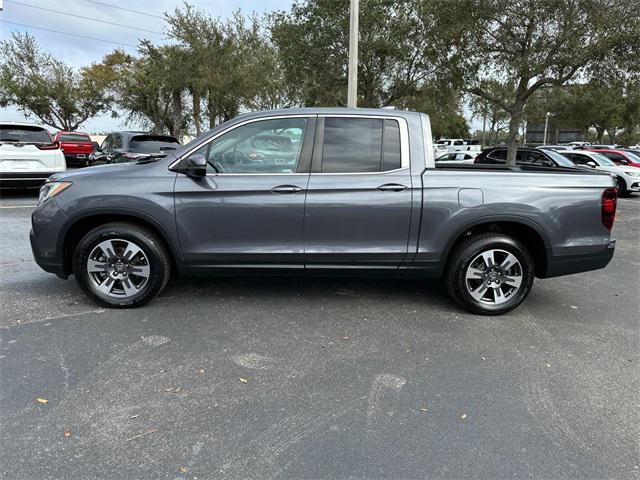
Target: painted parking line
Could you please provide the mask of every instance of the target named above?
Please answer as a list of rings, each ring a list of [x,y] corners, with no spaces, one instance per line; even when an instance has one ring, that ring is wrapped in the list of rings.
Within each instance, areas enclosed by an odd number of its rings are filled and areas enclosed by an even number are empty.
[[[18,205],[16,206],[0,206],[0,209],[10,209],[29,208],[36,208],[37,205]]]

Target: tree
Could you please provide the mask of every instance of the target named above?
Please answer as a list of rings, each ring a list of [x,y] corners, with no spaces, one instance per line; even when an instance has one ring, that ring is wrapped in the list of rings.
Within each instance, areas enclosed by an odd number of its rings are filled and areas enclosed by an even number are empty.
[[[109,110],[113,100],[105,91],[102,79],[91,70],[77,71],[49,54],[42,51],[34,38],[28,34],[12,33],[11,38],[0,42],[0,106],[5,107],[13,104],[26,116],[32,116],[55,129],[73,131],[89,118]]]
[[[188,124],[188,113],[185,108],[183,94],[185,86],[182,76],[187,60],[187,54],[176,45],[155,46],[148,41],[141,41],[139,48],[139,57],[134,57],[117,50],[106,56],[101,64],[95,64],[90,67],[104,82],[109,84],[116,105],[127,112],[127,119],[144,125],[157,133],[167,132],[179,138],[185,132]]]
[[[362,0],[360,11],[359,68],[358,85],[358,106],[377,107],[396,104],[417,94],[427,80],[436,78],[438,64],[436,60],[445,46],[434,27],[432,17],[420,14],[426,2],[430,5],[432,1],[408,0]],[[349,18],[349,0],[309,0],[295,2],[290,12],[277,12],[271,16],[271,35],[281,60],[286,82],[295,89],[294,93],[299,103],[308,106],[338,106],[346,104]]]
[[[198,135],[201,130],[201,101],[205,101],[210,128],[223,121],[235,116],[244,108],[276,108],[286,103],[280,70],[274,48],[264,34],[258,17],[245,18],[238,11],[228,20],[223,22],[185,3],[184,8],[177,8],[173,13],[164,15],[170,27],[169,34],[188,55],[188,63],[182,72],[182,78],[192,100],[194,126]]]
[[[509,115],[509,147],[507,164],[515,164],[516,151],[519,140],[519,129],[525,106],[532,95],[541,88],[550,85],[562,85],[578,77],[587,75],[591,69],[602,63],[618,66],[617,57],[626,57],[640,45],[640,22],[637,12],[637,3],[624,0],[567,0],[560,2],[556,0],[458,0],[450,3],[442,0],[440,8],[441,15],[439,21],[446,28],[452,28],[451,19],[458,19],[457,32],[451,48],[454,61],[450,62],[450,73],[466,91],[481,97],[505,110]],[[496,80],[502,83],[512,83],[515,88],[507,95],[496,95],[490,89],[491,82]]]

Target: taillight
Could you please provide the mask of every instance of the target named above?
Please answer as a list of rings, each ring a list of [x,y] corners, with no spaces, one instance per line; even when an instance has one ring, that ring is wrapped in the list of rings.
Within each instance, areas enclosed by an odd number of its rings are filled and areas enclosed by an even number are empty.
[[[601,208],[602,222],[607,229],[611,230],[613,226],[616,212],[617,202],[617,193],[618,193],[616,188],[608,188],[603,191],[602,195],[601,204]]]
[[[41,150],[55,150],[60,148],[60,142],[56,141],[50,144],[36,144],[37,148]]]

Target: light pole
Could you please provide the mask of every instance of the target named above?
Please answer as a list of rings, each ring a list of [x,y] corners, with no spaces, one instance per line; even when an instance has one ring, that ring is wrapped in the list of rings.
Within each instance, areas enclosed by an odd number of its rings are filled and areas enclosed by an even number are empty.
[[[359,27],[358,22],[359,18],[359,0],[350,0],[350,19],[349,42],[349,54],[348,77],[348,91],[347,106],[351,108],[357,107],[357,91],[358,57],[358,43]]]
[[[546,145],[547,136],[548,124],[549,117],[551,114],[551,112],[546,112],[545,118],[545,122],[543,138],[543,145]]]

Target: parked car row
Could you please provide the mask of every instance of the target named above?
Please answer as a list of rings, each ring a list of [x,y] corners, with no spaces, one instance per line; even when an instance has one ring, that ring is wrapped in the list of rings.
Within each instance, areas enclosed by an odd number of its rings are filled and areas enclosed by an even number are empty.
[[[64,171],[69,167],[83,167],[103,164],[131,162],[164,157],[171,151],[180,146],[180,142],[173,136],[153,134],[141,131],[123,131],[110,133],[100,145],[92,140],[88,134],[80,132],[60,131],[53,135],[44,127],[26,123],[0,122],[0,189],[21,188],[36,188],[41,186],[51,174]]]
[[[602,148],[605,146],[575,145],[567,144],[565,145],[548,145],[534,148],[530,147],[519,147],[516,156],[516,165],[533,165],[551,168],[589,168],[608,172],[614,177],[619,194],[624,196],[636,192],[640,192],[640,151],[629,148]],[[454,152],[446,153],[436,158],[436,163],[442,166],[450,164],[471,164],[502,165],[506,163],[508,147],[488,147],[475,156],[473,152]]]

